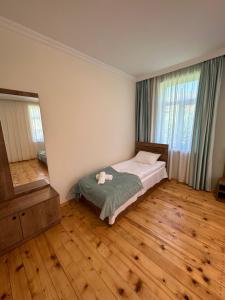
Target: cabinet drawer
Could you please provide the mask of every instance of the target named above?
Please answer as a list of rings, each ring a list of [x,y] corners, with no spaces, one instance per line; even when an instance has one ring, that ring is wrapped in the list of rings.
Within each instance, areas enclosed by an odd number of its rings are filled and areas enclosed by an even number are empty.
[[[32,207],[20,213],[20,218],[23,234],[23,236],[25,239],[31,236],[32,236],[46,228],[60,219],[59,202],[59,201],[58,197],[51,199]]]
[[[16,213],[15,215],[10,216],[0,220],[0,251],[1,251],[8,248],[21,241],[22,239],[22,232],[19,217]]]

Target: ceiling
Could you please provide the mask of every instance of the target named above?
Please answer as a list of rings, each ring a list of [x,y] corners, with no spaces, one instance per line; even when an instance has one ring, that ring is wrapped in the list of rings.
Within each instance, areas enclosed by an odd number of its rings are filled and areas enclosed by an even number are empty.
[[[206,54],[212,51],[225,47],[225,0],[219,0],[62,0],[5,0],[0,2],[0,14],[4,17],[8,18],[38,32],[54,39],[99,60],[135,76],[160,70]]]

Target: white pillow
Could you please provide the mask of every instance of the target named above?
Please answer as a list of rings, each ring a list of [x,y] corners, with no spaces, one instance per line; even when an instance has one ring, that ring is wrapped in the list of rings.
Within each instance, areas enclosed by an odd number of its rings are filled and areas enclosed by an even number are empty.
[[[162,154],[158,154],[144,151],[139,151],[137,155],[134,157],[134,161],[145,164],[155,164],[157,160],[158,160],[161,155]]]

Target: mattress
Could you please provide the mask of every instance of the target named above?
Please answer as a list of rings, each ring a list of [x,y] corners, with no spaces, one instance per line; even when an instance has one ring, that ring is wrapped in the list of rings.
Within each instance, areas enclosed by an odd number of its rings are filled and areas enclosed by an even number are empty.
[[[116,218],[120,213],[137,200],[137,198],[144,194],[146,191],[154,186],[162,180],[168,177],[166,169],[166,165],[165,162],[159,161],[152,165],[139,163],[134,161],[132,158],[131,160],[125,161],[112,166],[114,168],[119,172],[126,172],[131,173],[136,175],[140,178],[143,185],[143,189],[136,194],[120,207],[119,207],[111,217],[109,217],[109,223],[110,225],[114,224]]]
[[[116,171],[121,172],[125,172],[136,175],[137,176],[142,180],[149,175],[153,174],[156,171],[164,167],[165,167],[165,162],[161,161],[157,161],[156,163],[151,165],[149,164],[145,164],[137,162],[133,159],[129,159],[131,160],[124,161],[120,163],[116,164],[112,166]]]

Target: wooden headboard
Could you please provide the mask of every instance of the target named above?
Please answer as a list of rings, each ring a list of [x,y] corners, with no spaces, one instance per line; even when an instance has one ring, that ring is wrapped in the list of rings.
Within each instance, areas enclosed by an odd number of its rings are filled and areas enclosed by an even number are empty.
[[[136,154],[140,151],[144,151],[161,154],[160,158],[159,159],[160,161],[164,161],[166,162],[166,166],[168,166],[168,150],[169,146],[166,144],[151,143],[143,142],[136,142],[135,149],[135,154]]]

